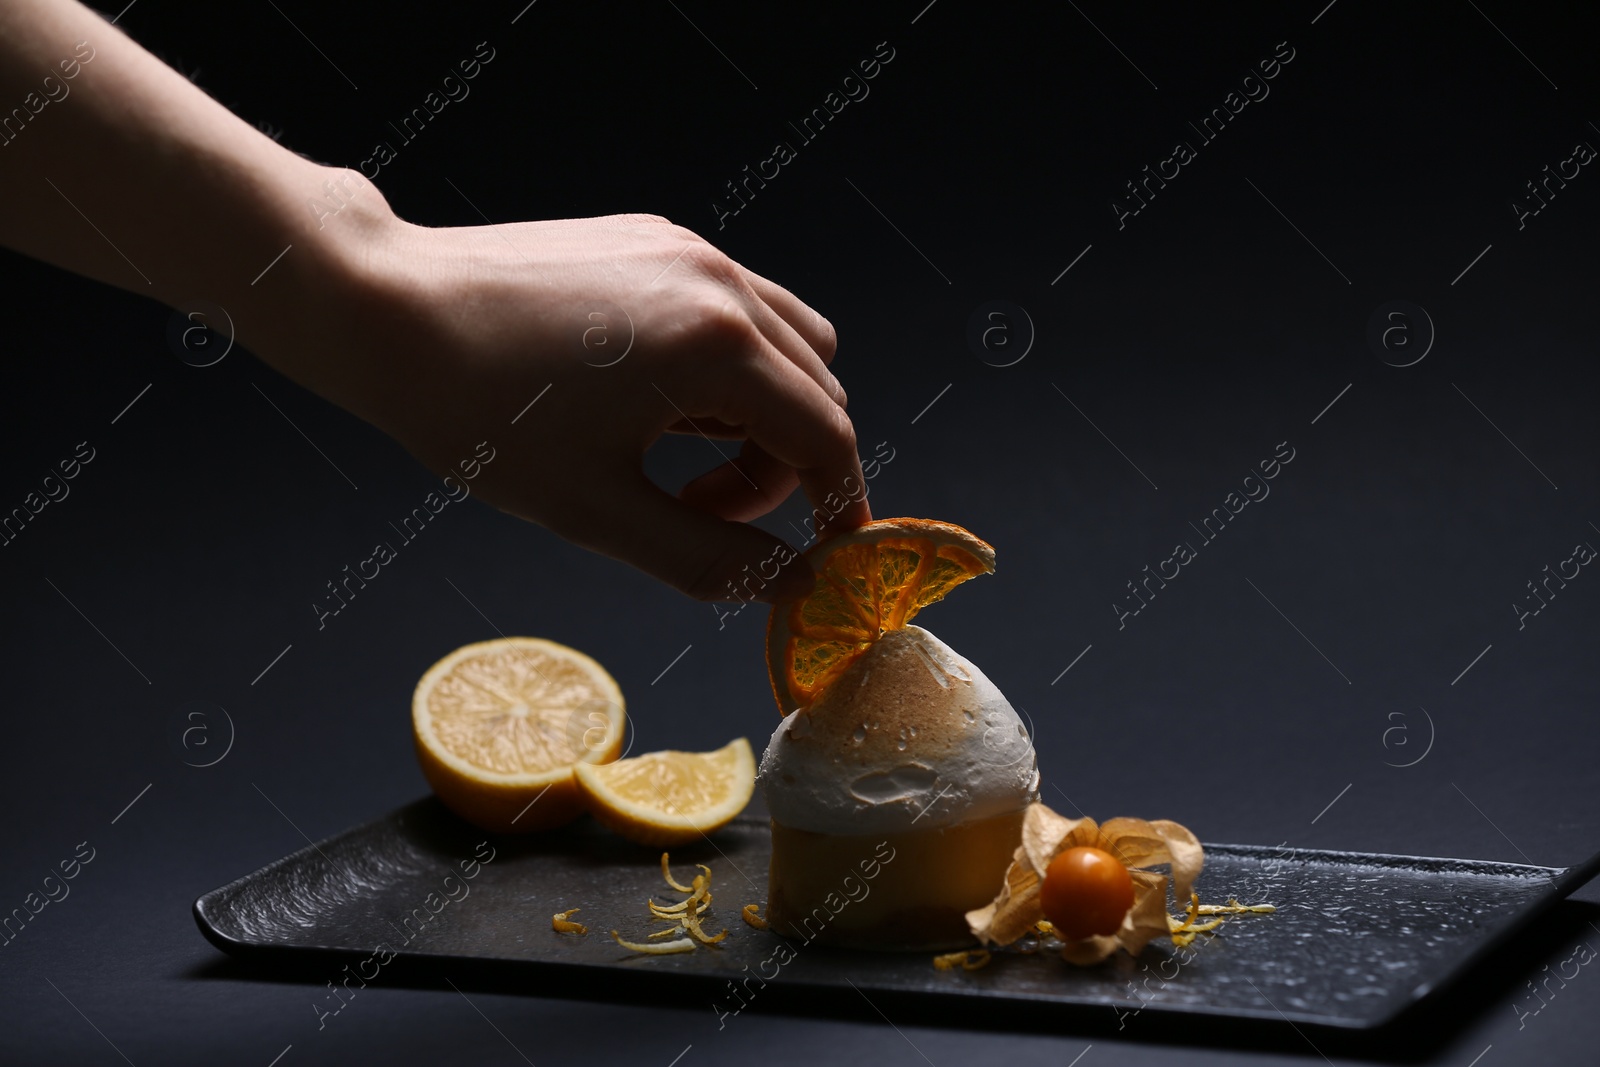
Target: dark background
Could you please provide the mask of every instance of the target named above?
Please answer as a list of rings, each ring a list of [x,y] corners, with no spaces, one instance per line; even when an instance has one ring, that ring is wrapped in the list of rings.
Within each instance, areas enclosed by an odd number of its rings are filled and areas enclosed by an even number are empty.
[[[1600,146],[1592,36],[1578,6],[1307,4],[1256,8],[1105,4],[1015,8],[950,1],[770,10],[692,0],[644,5],[202,4],[143,0],[119,24],[231,108],[317,160],[354,166],[482,40],[496,58],[376,180],[400,214],[432,225],[637,211],[668,215],[790,288],[831,319],[864,453],[887,441],[895,457],[871,484],[874,513],[958,521],[998,547],[999,569],[919,619],[982,667],[1033,721],[1048,801],[1064,793],[1093,813],[1177,817],[1207,840],[1570,864],[1600,849],[1595,725],[1600,581],[1587,569],[1521,630],[1512,605],[1583,540],[1600,544],[1595,457],[1597,176],[1586,168],[1519,231],[1510,202],[1582,140]],[[1,554],[10,708],[2,910],[10,910],[85,839],[96,859],[0,956],[0,1059],[11,1062],[269,1063],[440,1062],[538,1062],[681,1062],[993,1063],[1118,1065],[1321,1059],[1294,1031],[1176,1046],[1140,1035],[1036,1034],[770,1014],[718,1033],[708,1012],[481,993],[375,986],[333,1027],[314,1026],[319,985],[225,963],[189,916],[196,895],[425,792],[411,750],[408,703],[416,677],[443,652],[499,631],[547,636],[597,655],[622,684],[642,749],[713,747],[742,732],[759,747],[776,722],[761,657],[764,609],[730,618],[476,502],[453,506],[320,633],[309,604],[436,483],[396,444],[237,350],[208,369],[185,365],[168,344],[169,309],[4,253],[3,509],[14,506],[84,439],[97,457]],[[1427,1032],[1351,1054],[1451,1064],[1587,1061],[1600,1037],[1600,983],[1580,978],[1519,1030],[1514,1006],[1526,980],[1600,930],[1592,885],[1474,982],[1479,997]],[[884,40],[896,51],[870,88],[720,231],[711,202]],[[1109,203],[1285,40],[1296,56],[1226,130],[1120,231]],[[1110,607],[1284,440],[1295,461],[1124,630]],[[1021,363],[992,367],[966,342],[969,316],[995,298],[1024,307],[1037,337]],[[1424,307],[1437,339],[1416,365],[1428,328],[1408,319],[1412,349],[1374,350],[1368,318],[1393,299]],[[720,460],[696,437],[660,446],[651,471],[672,487]],[[226,741],[223,708],[237,731],[226,758],[205,769],[178,738],[199,720]],[[788,537],[805,509],[797,498],[762,524]]]

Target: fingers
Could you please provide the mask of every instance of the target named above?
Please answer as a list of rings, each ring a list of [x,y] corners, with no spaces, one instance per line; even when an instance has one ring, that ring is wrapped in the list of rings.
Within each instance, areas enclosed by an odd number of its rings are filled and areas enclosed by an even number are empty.
[[[747,282],[760,298],[797,333],[825,364],[831,364],[837,345],[836,335],[831,323],[783,287],[741,266]]]
[[[769,513],[787,498],[798,484],[798,476],[793,468],[772,456],[753,441],[746,441],[737,458],[713,469],[689,482],[679,493],[680,500],[727,520],[745,522]]]
[[[803,371],[824,390],[830,399],[841,408],[847,405],[848,398],[842,386],[826,365],[833,353],[832,327],[817,314],[780,287],[746,271],[758,298],[749,309],[752,320],[772,346]],[[769,295],[793,305],[785,314],[767,300]],[[797,321],[808,330],[809,335],[800,331],[795,325]],[[825,349],[818,349],[816,345],[826,340]],[[828,354],[825,360],[821,354],[824,350]]]
[[[807,562],[783,541],[752,526],[722,518],[668,495],[637,470],[629,470],[610,480],[605,494],[568,509],[551,529],[564,538],[634,566],[698,600],[751,600],[771,601],[804,595],[814,582]]]
[[[865,500],[865,484],[850,418],[811,377],[776,351],[759,346],[756,355],[731,363],[725,373],[699,380],[707,395],[686,398],[709,415],[731,425],[742,426],[749,438],[771,457],[795,469],[818,518],[818,535],[859,525],[871,518]]]
[[[835,332],[828,321],[785,289],[740,265],[702,238],[689,231],[682,231],[683,239],[691,243],[679,250],[678,259],[686,259],[690,270],[697,268],[701,278],[734,295],[739,304],[772,346],[802,369],[841,407],[846,405],[847,397],[841,385],[828,368],[836,348]]]

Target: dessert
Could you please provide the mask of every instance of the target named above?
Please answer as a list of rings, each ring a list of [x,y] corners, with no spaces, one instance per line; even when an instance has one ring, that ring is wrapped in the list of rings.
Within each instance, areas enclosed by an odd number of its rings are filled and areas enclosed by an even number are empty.
[[[969,942],[965,913],[991,900],[1012,857],[1025,811],[1037,797],[1038,773],[1031,743],[1016,712],[983,672],[920,626],[888,632],[840,675],[814,704],[783,719],[763,756],[760,779],[772,822],[772,863],[769,876],[768,920],[780,933],[828,942],[884,948],[935,948]]]
[[[908,624],[912,615],[967,578],[993,569],[993,549],[960,527],[920,520],[882,520],[815,547],[808,556],[819,576],[812,595],[797,603],[776,605],[769,629],[769,664],[780,709],[786,713],[763,755],[759,778],[773,826],[767,921],[785,936],[860,947],[903,949],[954,947],[972,942],[965,914],[991,900],[1011,861],[1027,807],[1037,799],[1038,774],[1031,740],[1012,706],[982,671],[924,628]]]

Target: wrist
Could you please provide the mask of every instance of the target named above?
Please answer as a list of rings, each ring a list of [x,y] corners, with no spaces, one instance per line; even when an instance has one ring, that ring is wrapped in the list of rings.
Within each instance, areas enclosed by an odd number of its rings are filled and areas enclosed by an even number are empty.
[[[376,341],[370,334],[374,304],[381,300],[380,265],[390,258],[385,251],[408,225],[396,216],[377,187],[354,170],[318,165],[296,158],[297,165],[286,169],[267,194],[276,250],[262,245],[262,269],[249,284],[234,288],[240,311],[231,313],[239,342],[265,362],[300,384],[372,421],[373,413],[364,401],[365,385],[373,376],[368,363]]]

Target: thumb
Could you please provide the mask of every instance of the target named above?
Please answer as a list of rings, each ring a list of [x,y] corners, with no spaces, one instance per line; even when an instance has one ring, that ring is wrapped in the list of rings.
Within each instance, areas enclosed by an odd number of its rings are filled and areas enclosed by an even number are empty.
[[[580,528],[556,528],[554,532],[587,548],[636,567],[697,600],[756,600],[768,602],[805,595],[815,581],[809,566],[796,549],[774,536],[745,523],[728,521],[668,494],[635,470],[609,489],[602,500],[589,500]]]

